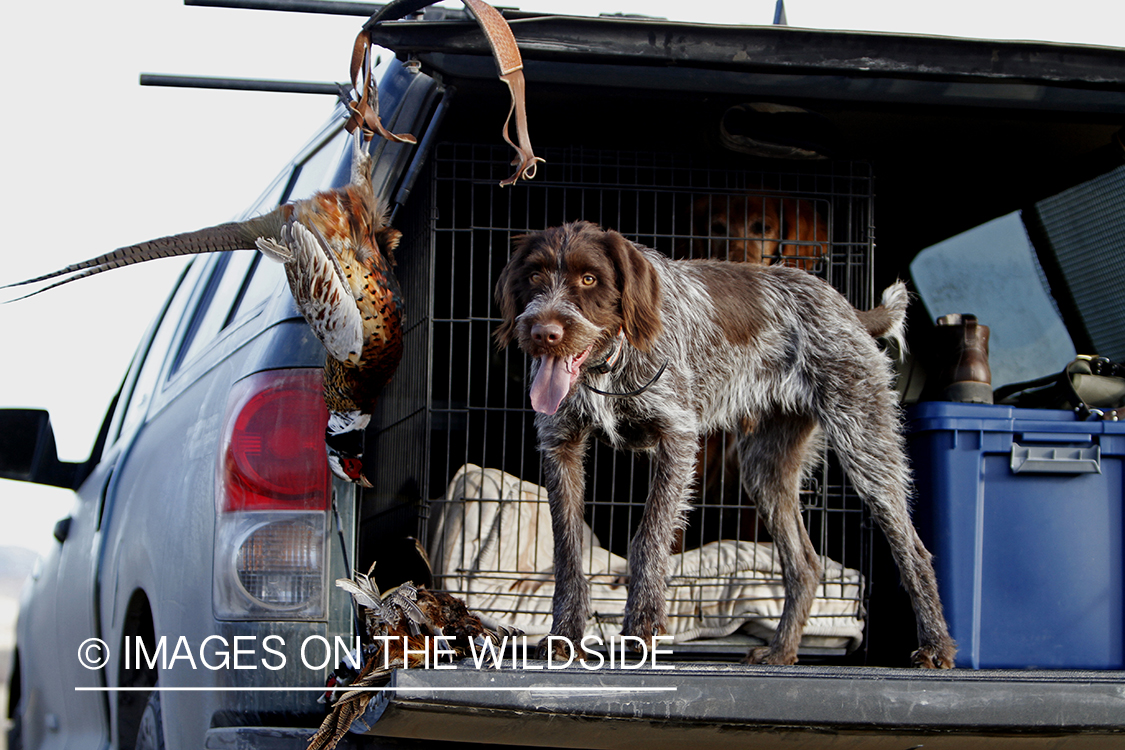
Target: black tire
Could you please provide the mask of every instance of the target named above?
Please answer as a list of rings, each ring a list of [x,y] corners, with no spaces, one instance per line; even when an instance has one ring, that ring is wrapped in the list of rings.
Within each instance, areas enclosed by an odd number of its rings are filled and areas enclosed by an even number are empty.
[[[140,721],[134,746],[134,750],[164,750],[165,747],[160,696],[159,692],[155,691],[150,694]]]
[[[7,731],[7,750],[22,750],[22,704],[10,720],[10,724]]]
[[[6,733],[7,750],[22,750],[23,746],[22,735],[22,716],[24,712],[25,702],[22,695],[22,688],[19,650],[13,648],[11,670],[8,681],[8,703],[6,707],[9,718],[9,722]]]

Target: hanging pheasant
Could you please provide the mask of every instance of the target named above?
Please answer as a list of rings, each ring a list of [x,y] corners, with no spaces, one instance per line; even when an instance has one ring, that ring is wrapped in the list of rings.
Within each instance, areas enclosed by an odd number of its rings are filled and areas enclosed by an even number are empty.
[[[229,223],[125,247],[36,278],[8,285],[17,286],[72,275],[38,290],[34,294],[108,270],[153,259],[190,254],[256,248],[268,257],[283,263],[290,288],[299,310],[328,352],[324,372],[324,397],[329,413],[326,435],[328,461],[335,476],[369,487],[363,468],[363,434],[379,394],[401,361],[403,302],[399,284],[393,273],[393,252],[400,242],[401,232],[386,225],[386,207],[375,197],[370,180],[372,160],[364,144],[363,129],[355,129],[351,181],[342,188],[317,193],[310,198],[281,206],[265,215],[241,222]]]
[[[344,127],[355,136],[351,180],[347,186],[283,206],[263,216],[163,238],[120,249],[8,287],[70,276],[31,293],[35,294],[100,272],[148,260],[190,254],[254,248],[284,264],[290,288],[301,313],[329,353],[324,369],[324,398],[329,411],[326,439],[328,462],[335,476],[370,488],[363,466],[363,436],[379,394],[396,369],[402,357],[402,300],[399,284],[393,273],[393,254],[402,234],[386,225],[386,207],[375,197],[370,180],[373,162],[363,143],[376,135],[396,143],[416,144],[413,134],[387,131],[380,119],[370,29],[382,22],[400,19],[430,4],[433,0],[396,0],[381,7],[354,40],[349,73],[356,99],[347,102],[351,113]],[[516,117],[517,142],[511,141],[506,120],[502,136],[517,152],[517,171],[500,185],[532,178],[541,159],[535,156],[528,135],[522,60],[511,29],[500,13],[482,0],[463,0],[490,42],[501,79],[511,90],[512,103],[508,118]]]

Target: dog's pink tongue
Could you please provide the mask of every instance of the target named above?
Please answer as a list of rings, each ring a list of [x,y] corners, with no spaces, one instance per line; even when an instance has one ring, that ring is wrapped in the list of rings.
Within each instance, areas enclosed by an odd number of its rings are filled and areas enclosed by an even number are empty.
[[[537,412],[550,415],[556,413],[562,401],[567,395],[577,375],[577,368],[572,367],[573,357],[558,358],[545,355],[540,358],[540,365],[529,391],[532,407]]]

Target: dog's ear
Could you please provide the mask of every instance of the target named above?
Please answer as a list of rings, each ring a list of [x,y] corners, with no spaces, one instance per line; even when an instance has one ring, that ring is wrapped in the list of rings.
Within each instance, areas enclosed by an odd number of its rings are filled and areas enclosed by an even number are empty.
[[[631,345],[642,351],[648,351],[662,331],[661,309],[662,293],[659,279],[653,266],[637,247],[616,231],[608,230],[603,235],[607,254],[615,266],[625,335]]]
[[[500,310],[502,321],[493,334],[498,348],[503,349],[512,342],[516,334],[516,318],[518,314],[518,294],[517,283],[520,273],[520,268],[524,263],[531,240],[531,235],[522,235],[514,239],[514,249],[508,262],[502,270],[497,282],[494,293],[495,299]]]

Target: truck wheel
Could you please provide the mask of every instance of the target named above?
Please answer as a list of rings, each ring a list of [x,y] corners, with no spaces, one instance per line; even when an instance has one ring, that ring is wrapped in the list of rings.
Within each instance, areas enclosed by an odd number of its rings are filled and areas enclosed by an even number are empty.
[[[137,735],[134,750],[164,750],[165,744],[164,740],[160,692],[154,691],[150,695],[140,721]]]
[[[13,717],[7,731],[7,746],[8,750],[23,750],[22,737],[22,704],[17,710]]]

